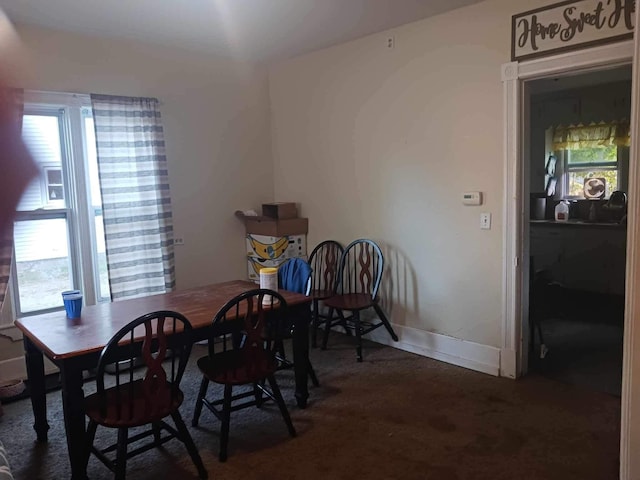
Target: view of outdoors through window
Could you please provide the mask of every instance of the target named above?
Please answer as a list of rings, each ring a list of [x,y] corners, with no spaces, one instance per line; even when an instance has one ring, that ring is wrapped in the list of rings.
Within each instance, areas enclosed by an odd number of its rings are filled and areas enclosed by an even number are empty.
[[[33,212],[26,215],[18,215],[14,231],[14,246],[19,305],[20,311],[26,313],[55,307],[60,304],[60,292],[72,288],[73,282],[73,274],[69,257],[69,243],[64,195],[64,188],[61,175],[57,184],[52,185],[58,189],[54,203],[50,203],[49,180],[58,180],[47,173],[62,170],[62,156],[60,116],[53,114],[49,115],[23,115],[23,137],[37,163],[41,168],[41,176],[33,181],[26,190],[17,208],[18,212]],[[48,218],[46,209],[62,209],[62,211]]]
[[[19,203],[14,232],[15,272],[13,292],[17,316],[55,308],[62,308],[61,291],[82,287],[79,283],[81,268],[92,268],[83,265],[78,256],[81,238],[93,238],[92,245],[83,247],[91,250],[96,272],[82,272],[91,278],[98,276],[96,296],[97,301],[110,299],[106,265],[103,223],[98,180],[93,120],[90,114],[83,116],[85,138],[78,139],[68,135],[62,113],[58,110],[50,113],[26,113],[23,118],[23,138],[40,169],[41,175],[29,185]],[[76,184],[69,184],[67,179],[73,177],[64,174],[70,166],[63,138],[71,138],[71,149],[75,140],[83,143],[88,170],[89,184],[88,194],[91,202],[89,228],[94,231],[80,236],[80,223],[81,207],[75,218],[70,214],[73,207],[68,200],[74,190],[86,188],[84,179],[76,178]]]
[[[588,148],[572,150],[567,151],[568,160],[566,165],[567,183],[567,191],[566,195],[572,197],[584,198],[584,181],[590,178],[604,178],[606,181],[606,187],[605,196],[607,197],[618,188],[617,147],[615,146]]]

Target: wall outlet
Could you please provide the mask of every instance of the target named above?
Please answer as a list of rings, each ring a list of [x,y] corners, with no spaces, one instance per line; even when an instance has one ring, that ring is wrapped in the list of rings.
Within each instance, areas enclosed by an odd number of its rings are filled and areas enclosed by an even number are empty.
[[[386,39],[386,48],[389,50],[393,50],[395,47],[395,37],[393,36],[387,36]]]
[[[182,237],[174,237],[174,245],[184,245],[184,238]]]
[[[480,216],[480,228],[488,230],[491,229],[491,213],[481,213]]]

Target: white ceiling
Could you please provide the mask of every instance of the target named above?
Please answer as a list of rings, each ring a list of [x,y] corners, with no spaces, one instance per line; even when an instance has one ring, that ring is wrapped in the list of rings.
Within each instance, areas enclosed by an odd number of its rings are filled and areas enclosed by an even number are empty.
[[[118,37],[237,57],[253,61],[272,62],[347,41],[478,2],[483,0],[111,0],[0,0],[0,6],[14,23],[32,24],[55,29],[103,37]]]

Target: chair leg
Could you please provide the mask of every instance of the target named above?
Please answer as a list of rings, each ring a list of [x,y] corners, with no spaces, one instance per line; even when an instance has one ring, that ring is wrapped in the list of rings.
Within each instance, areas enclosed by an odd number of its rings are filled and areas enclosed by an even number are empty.
[[[173,420],[182,441],[191,457],[194,464],[197,468],[199,474],[199,478],[203,479],[207,479],[208,475],[194,442],[178,410],[177,410],[171,414]]]
[[[323,334],[323,340],[321,349],[326,351],[328,341],[329,333],[329,332],[331,328],[331,320],[333,316],[334,310],[333,308],[329,308],[328,311],[327,317],[324,323],[325,325],[324,331]]]
[[[317,331],[319,327],[319,310],[318,312],[319,304],[319,300],[315,298],[312,302],[313,307],[312,316],[311,342],[312,348],[317,348]]]
[[[289,432],[292,437],[296,437],[296,432],[291,420],[289,413],[277,383],[274,376],[270,375],[271,376],[267,377],[273,394],[276,400],[276,402],[280,410]]]
[[[356,344],[357,362],[363,362],[362,351],[362,328],[360,320],[360,316],[358,311],[355,311],[352,313],[353,317],[354,328],[356,339]]]
[[[223,406],[221,414],[221,427],[220,442],[219,461],[224,462],[227,460],[227,452],[230,422],[232,391],[232,385],[224,385],[224,393]]]
[[[348,336],[351,336],[351,331],[348,327],[347,324],[346,319],[342,310],[337,310],[337,311],[339,318],[339,322],[340,324],[343,328]]]
[[[208,388],[209,380],[204,376],[203,376],[200,387],[194,411],[192,422],[192,426],[194,427],[198,426],[199,418],[201,414],[203,405],[203,401],[206,396],[207,388]]]
[[[161,439],[161,430],[160,423],[155,421],[152,425],[154,440],[157,444],[159,444]]]
[[[254,393],[254,397],[256,402],[256,406],[260,409],[263,404],[263,392],[261,388],[260,387],[258,383],[254,383],[253,387]],[[260,385],[264,387],[264,383],[263,381]]]
[[[116,463],[115,476],[116,480],[125,480],[126,474],[127,447],[128,435],[128,428],[119,428],[118,433]]]
[[[310,361],[308,361],[308,365],[307,365],[309,377],[311,380],[314,386],[318,387],[319,386],[319,382],[315,372],[312,365]]]
[[[374,304],[374,309],[378,315],[381,321],[390,335],[394,341],[398,341],[398,338],[396,334],[390,324],[384,312],[378,304]]]
[[[85,470],[92,452],[93,445],[98,424],[94,420],[90,420],[88,425],[87,432],[87,444]]]
[[[275,352],[279,355],[281,360],[286,360],[286,355],[284,346],[284,342],[281,340],[277,340],[275,343]]]

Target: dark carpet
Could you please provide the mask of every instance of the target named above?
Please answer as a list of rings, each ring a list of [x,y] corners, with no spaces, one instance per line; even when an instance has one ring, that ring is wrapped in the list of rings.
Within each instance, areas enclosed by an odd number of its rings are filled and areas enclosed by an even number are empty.
[[[546,377],[586,389],[608,393],[620,397],[621,392],[623,357],[623,326],[564,318],[547,319],[543,325],[545,344],[549,351],[543,360],[539,356],[539,348],[535,352],[537,356],[532,361],[533,370]]]
[[[205,409],[199,428],[190,428],[211,479],[225,480],[236,479],[404,479],[522,479],[602,480],[618,478],[620,419],[620,398],[532,375],[517,381],[496,378],[380,345],[367,343],[364,363],[357,363],[349,337],[333,334],[329,351],[312,350],[312,360],[322,386],[310,389],[310,404],[306,410],[297,409],[293,395],[293,374],[289,371],[279,372],[279,380],[299,436],[291,439],[274,404],[232,413],[228,462],[220,464],[217,459],[219,422]],[[0,438],[7,448],[14,473],[17,480],[57,479],[70,478],[59,391],[48,393],[49,443],[36,445],[30,402],[24,399],[4,406],[4,415],[0,420]],[[196,479],[196,470],[181,443],[175,440],[128,461],[128,479]],[[182,383],[186,398],[181,411],[189,426],[200,377],[192,361]],[[114,478],[104,466],[92,456],[87,473],[92,480]],[[100,443],[114,438],[114,432],[103,428],[97,430]],[[205,354],[205,347],[195,346],[192,359]],[[85,388],[85,394],[92,390],[90,382]]]
[[[540,358],[540,340],[536,331],[536,344],[530,357],[530,370],[552,379],[588,390],[598,391],[621,396],[622,371],[623,361],[624,297],[565,290],[559,290],[559,298],[550,303],[552,307],[545,318],[540,321],[545,346],[549,349],[544,358]]]

